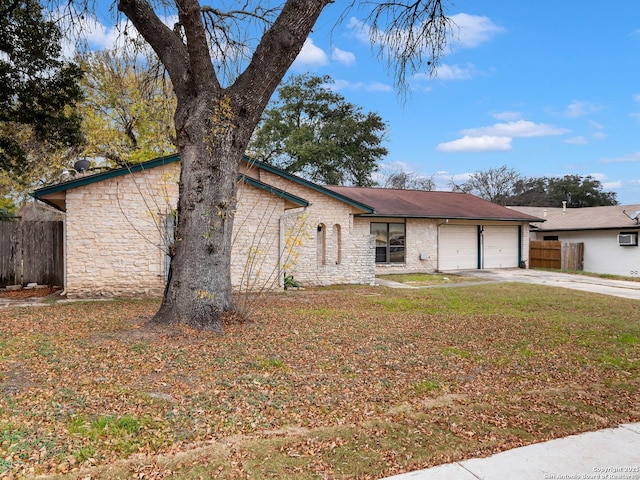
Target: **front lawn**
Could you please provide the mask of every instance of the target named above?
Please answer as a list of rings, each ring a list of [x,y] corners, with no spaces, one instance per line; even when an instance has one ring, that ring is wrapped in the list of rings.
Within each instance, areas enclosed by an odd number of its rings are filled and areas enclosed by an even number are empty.
[[[640,323],[636,301],[539,286],[516,284],[493,284],[447,288],[401,290],[378,287],[338,287],[292,291],[262,297],[252,323],[228,325],[223,336],[180,328],[150,328],[144,324],[158,306],[157,301],[80,302],[0,311],[0,477],[46,474],[68,479],[165,478],[191,479],[206,478],[374,478],[496,452],[565,435],[640,421]]]

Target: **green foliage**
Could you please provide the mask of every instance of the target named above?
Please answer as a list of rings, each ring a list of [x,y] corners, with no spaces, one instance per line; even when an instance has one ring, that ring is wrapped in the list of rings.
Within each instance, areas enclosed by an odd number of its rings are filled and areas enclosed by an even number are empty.
[[[578,207],[607,206],[618,204],[616,193],[603,191],[603,187],[600,181],[590,176],[566,175],[562,177],[546,177],[522,179],[515,184],[513,193],[505,202],[510,205],[520,206],[561,207],[565,200],[569,208]]]
[[[292,288],[298,288],[302,287],[302,284],[296,280],[295,279],[292,274],[287,274],[285,271],[284,276],[284,289],[286,290]]]
[[[492,202],[503,205],[518,206],[561,207],[565,201],[568,207],[584,207],[617,205],[616,192],[604,192],[600,181],[590,176],[568,175],[561,177],[538,177],[524,178],[517,170],[503,166],[498,168],[491,168],[485,171],[479,171],[472,174],[467,182],[460,185],[452,185],[455,190],[474,194]]]
[[[61,46],[61,32],[55,21],[45,19],[39,2],[35,0],[0,0],[0,51],[4,53],[0,59],[0,169],[15,179],[26,173],[34,162],[39,162],[42,158],[34,158],[34,152],[40,153],[39,148],[54,150],[76,146],[81,143],[80,118],[73,107],[82,97],[78,82],[83,73],[78,65],[60,60]]]
[[[15,215],[16,211],[15,204],[12,198],[8,196],[3,196],[5,197],[0,197],[0,218],[5,217],[11,217]]]
[[[82,154],[87,157],[103,157],[114,166],[121,166],[176,152],[175,128],[173,123],[176,101],[169,81],[158,74],[155,58],[149,57],[141,61],[135,52],[130,52],[126,50],[92,52],[82,58],[81,63],[86,73],[81,86],[86,97],[79,107],[83,117],[82,128],[86,141]]]
[[[379,169],[378,163],[387,153],[387,149],[381,146],[387,127],[381,117],[374,113],[364,114],[359,107],[345,101],[344,97],[330,89],[333,80],[329,76],[319,77],[306,75],[293,76],[278,89],[278,97],[265,111],[248,149],[252,156],[318,183],[342,185],[370,186],[375,183],[370,176]]]

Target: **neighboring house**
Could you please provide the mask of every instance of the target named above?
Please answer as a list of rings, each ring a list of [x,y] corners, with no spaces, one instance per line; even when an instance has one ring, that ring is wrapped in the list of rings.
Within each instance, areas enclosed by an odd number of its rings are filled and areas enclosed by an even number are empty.
[[[584,243],[584,258],[583,269],[588,272],[629,276],[640,276],[640,249],[637,244],[640,231],[640,204],[627,205],[575,208],[517,207],[510,207],[514,210],[544,219],[544,222],[535,222],[531,224],[530,233],[531,240],[556,240],[566,243]]]
[[[540,219],[505,208],[464,193],[391,190],[377,188],[323,187],[260,162],[244,159],[239,179],[232,254],[232,283],[237,290],[252,291],[283,287],[283,274],[291,275],[303,285],[372,284],[379,273],[433,272],[440,270],[517,267],[526,264],[528,252],[528,224]],[[65,213],[66,292],[69,297],[162,295],[168,268],[168,252],[173,238],[178,191],[179,157],[174,155],[124,168],[86,176],[34,191],[33,196]]]

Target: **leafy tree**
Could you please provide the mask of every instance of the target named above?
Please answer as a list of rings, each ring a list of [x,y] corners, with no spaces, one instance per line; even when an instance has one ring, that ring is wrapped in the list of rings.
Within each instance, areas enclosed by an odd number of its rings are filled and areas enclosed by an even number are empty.
[[[170,82],[159,75],[153,58],[139,58],[138,52],[131,50],[115,50],[87,53],[81,61],[85,74],[82,85],[85,96],[79,107],[82,118],[82,128],[85,138],[82,156],[104,158],[113,166],[122,166],[175,152],[175,131],[173,123],[173,114],[175,110],[175,99]]]
[[[239,167],[253,133],[269,100],[298,54],[325,7],[335,3],[331,0],[288,0],[281,2],[248,0],[235,9],[224,10],[224,2],[202,5],[196,0],[176,0],[169,2],[142,0],[118,0],[117,7],[130,21],[159,57],[172,82],[177,101],[174,118],[178,149],[181,159],[181,174],[176,245],[171,263],[171,275],[161,307],[154,319],[159,322],[183,322],[195,327],[221,330],[224,312],[237,313],[237,308],[232,293],[230,266],[233,223]],[[346,1],[347,8],[360,4],[370,6],[369,32],[384,60],[397,66],[396,84],[405,85],[406,74],[424,67],[433,75],[450,32],[450,20],[444,15],[444,0],[427,0],[391,2]],[[178,21],[171,27],[164,24],[160,16],[174,5]],[[86,6],[89,0],[74,0]]]
[[[453,190],[471,193],[494,203],[505,205],[508,197],[512,196],[516,187],[523,179],[520,173],[514,169],[505,165],[497,168],[493,168],[483,171],[478,171],[470,175],[469,179],[462,184],[457,185],[452,182]]]
[[[80,118],[73,106],[82,98],[78,82],[82,74],[78,65],[61,61],[61,32],[56,23],[45,18],[40,3],[36,0],[0,0],[0,172],[19,184],[28,184],[30,179],[23,177],[46,160],[52,152],[76,146],[81,143]]]
[[[400,170],[402,171],[391,172],[382,183],[384,188],[421,190],[428,191],[432,191],[436,188],[433,176],[429,177],[419,175],[414,172],[408,172]]]
[[[616,193],[602,191],[602,185],[600,181],[590,176],[567,175],[560,178],[549,177],[547,187],[547,196],[548,194],[547,206],[561,206],[563,201],[566,201],[568,207],[581,207],[617,205]]]
[[[566,200],[569,208],[580,207],[603,206],[617,205],[616,193],[603,191],[601,182],[590,176],[568,175],[562,177],[548,177],[530,178],[518,184],[513,196],[506,200],[508,205],[519,206],[561,207]]]
[[[292,77],[278,89],[278,98],[268,106],[249,146],[250,155],[279,167],[290,173],[296,174],[318,183],[337,185],[371,186],[375,183],[370,176],[379,169],[378,163],[387,153],[387,149],[381,146],[386,127],[380,116],[374,113],[362,113],[361,108],[349,103],[339,94],[332,91],[328,86],[334,82],[329,76],[318,77],[306,74]]]

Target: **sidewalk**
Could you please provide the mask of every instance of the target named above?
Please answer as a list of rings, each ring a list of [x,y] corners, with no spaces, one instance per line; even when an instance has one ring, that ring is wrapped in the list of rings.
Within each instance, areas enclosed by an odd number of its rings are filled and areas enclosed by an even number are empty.
[[[390,477],[386,480],[552,480],[561,479],[640,480],[640,422],[603,430],[576,435],[506,451],[486,458],[472,459]]]

